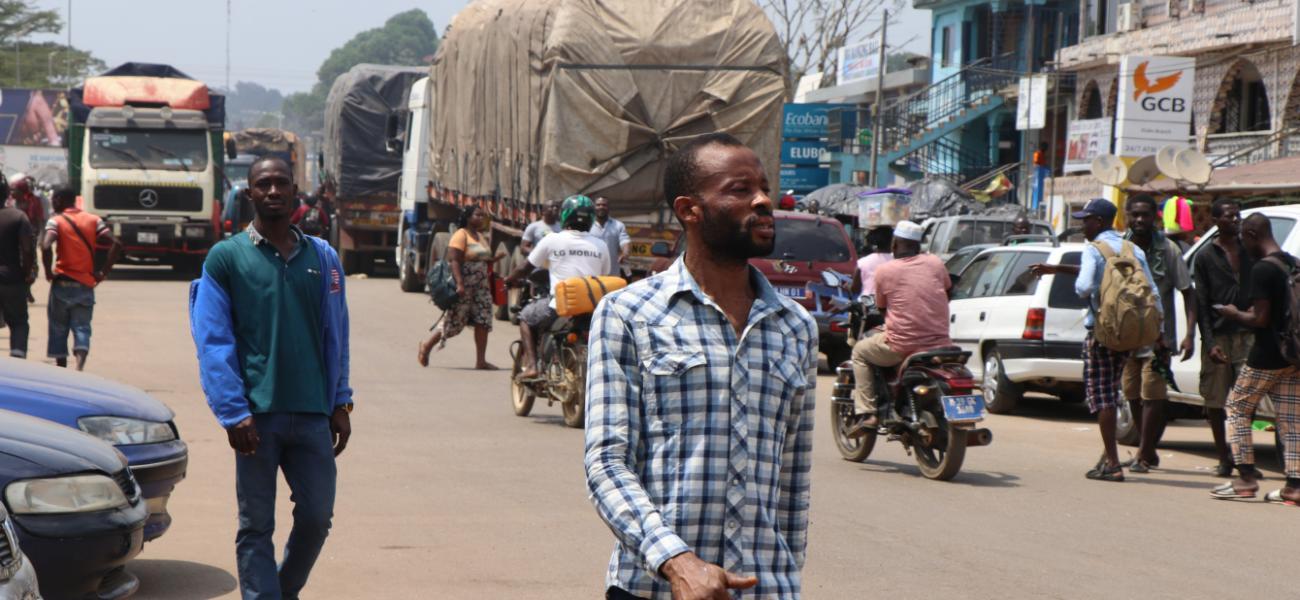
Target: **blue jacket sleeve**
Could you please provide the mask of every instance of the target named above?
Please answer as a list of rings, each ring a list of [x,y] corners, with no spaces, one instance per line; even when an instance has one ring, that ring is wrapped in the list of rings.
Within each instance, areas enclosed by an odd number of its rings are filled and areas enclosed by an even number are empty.
[[[205,269],[202,278],[191,283],[190,304],[190,324],[199,362],[201,384],[210,408],[222,426],[229,428],[251,416],[241,375],[233,326],[231,301],[226,291]]]
[[[340,285],[341,289],[338,301],[339,313],[336,322],[339,337],[338,360],[334,401],[334,407],[353,403],[353,391],[350,385],[350,319],[346,296],[346,277],[341,277]],[[338,270],[342,273],[341,263]]]

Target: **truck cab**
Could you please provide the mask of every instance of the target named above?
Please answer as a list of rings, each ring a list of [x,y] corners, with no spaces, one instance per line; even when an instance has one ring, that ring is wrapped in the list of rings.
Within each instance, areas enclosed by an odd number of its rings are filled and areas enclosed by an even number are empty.
[[[435,223],[427,217],[428,191],[428,138],[429,134],[427,105],[429,93],[429,78],[425,77],[418,80],[412,85],[406,110],[395,115],[390,121],[388,138],[390,150],[402,152],[402,164],[399,186],[399,202],[402,214],[399,224],[395,259],[399,270],[401,290],[412,292],[424,291],[424,274],[427,268],[427,257],[424,252],[429,246]]]

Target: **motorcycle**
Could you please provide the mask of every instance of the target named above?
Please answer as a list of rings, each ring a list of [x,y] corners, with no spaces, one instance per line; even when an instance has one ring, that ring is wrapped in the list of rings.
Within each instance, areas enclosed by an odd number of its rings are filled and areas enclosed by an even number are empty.
[[[568,427],[579,428],[584,427],[588,335],[590,330],[591,314],[558,318],[544,331],[533,333],[538,336],[536,348],[537,367],[540,377],[525,380],[518,377],[524,370],[521,341],[517,340],[511,345],[510,352],[512,360],[511,385],[512,408],[517,416],[524,417],[530,414],[537,398],[545,398],[548,407],[560,403],[564,422]],[[529,279],[527,285],[534,288],[529,296],[538,298],[537,281]],[[522,308],[512,307],[512,313],[518,313]]]
[[[831,405],[832,434],[842,458],[856,462],[866,461],[882,434],[889,441],[898,441],[914,457],[923,476],[936,480],[950,480],[960,472],[967,448],[990,445],[993,432],[976,426],[985,417],[983,395],[974,394],[975,380],[965,365],[971,354],[956,347],[943,347],[911,354],[897,368],[872,367],[877,384],[879,421],[876,427],[863,430],[858,426],[862,418],[854,412],[855,379],[851,361],[837,365]],[[849,327],[849,344],[883,324],[884,319],[872,296],[846,300],[834,295],[827,298],[829,305],[842,312],[843,326]],[[828,287],[839,286],[844,275],[828,271],[822,277]]]

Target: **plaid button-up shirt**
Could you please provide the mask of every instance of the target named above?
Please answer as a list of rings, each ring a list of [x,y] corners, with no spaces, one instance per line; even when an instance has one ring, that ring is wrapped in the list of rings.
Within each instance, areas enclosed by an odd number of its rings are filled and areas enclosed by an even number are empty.
[[[667,559],[687,551],[730,571],[759,578],[756,589],[734,592],[736,598],[798,598],[805,555],[818,340],[816,322],[796,303],[779,295],[757,270],[749,269],[757,296],[740,337],[719,306],[701,290],[681,259],[667,271],[610,295],[596,308],[590,336],[585,465],[591,498],[618,541],[608,568],[607,584],[650,599],[671,599],[670,585],[658,572]]]

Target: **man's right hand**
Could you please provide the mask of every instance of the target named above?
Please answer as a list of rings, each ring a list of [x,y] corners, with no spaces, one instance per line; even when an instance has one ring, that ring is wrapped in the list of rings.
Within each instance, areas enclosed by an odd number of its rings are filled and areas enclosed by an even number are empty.
[[[729,589],[750,589],[759,583],[756,577],[739,575],[725,571],[720,567],[703,561],[691,551],[675,556],[662,564],[661,573],[670,581],[673,600],[731,600]]]
[[[1222,349],[1222,348],[1216,345],[1210,351],[1209,356],[1212,361],[1218,364],[1227,364],[1230,362],[1226,354]]]
[[[1057,270],[1055,265],[1040,263],[1029,266],[1030,273],[1037,277],[1042,277],[1042,276],[1055,274]]]
[[[252,417],[250,416],[227,430],[228,438],[230,445],[238,454],[246,456],[252,456],[260,443],[260,438]]]

